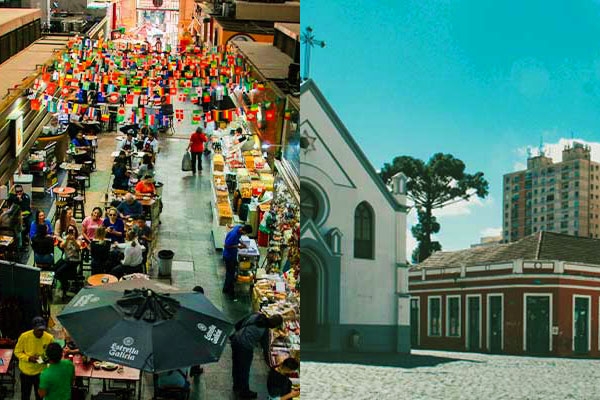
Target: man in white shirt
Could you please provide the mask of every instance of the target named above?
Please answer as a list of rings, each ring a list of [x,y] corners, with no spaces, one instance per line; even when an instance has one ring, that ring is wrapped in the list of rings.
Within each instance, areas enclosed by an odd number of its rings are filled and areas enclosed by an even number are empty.
[[[155,134],[151,131],[150,131],[147,138],[145,139],[143,149],[144,152],[151,152],[154,156],[158,151],[158,142],[155,137]]]

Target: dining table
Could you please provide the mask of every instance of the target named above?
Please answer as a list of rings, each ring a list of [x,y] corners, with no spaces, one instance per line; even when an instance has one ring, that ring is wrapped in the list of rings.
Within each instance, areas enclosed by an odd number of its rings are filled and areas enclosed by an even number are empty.
[[[116,283],[119,279],[113,275],[109,274],[96,274],[89,277],[88,277],[87,281],[90,286],[100,286],[109,283]]]
[[[134,394],[137,390],[138,395],[138,399],[141,399],[142,386],[141,371],[137,369],[126,366],[118,365],[118,368],[114,370],[109,370],[102,368],[93,368],[90,377],[92,379],[101,379],[103,382],[103,390],[111,389],[110,381],[125,381],[128,389],[132,382],[134,386]]]

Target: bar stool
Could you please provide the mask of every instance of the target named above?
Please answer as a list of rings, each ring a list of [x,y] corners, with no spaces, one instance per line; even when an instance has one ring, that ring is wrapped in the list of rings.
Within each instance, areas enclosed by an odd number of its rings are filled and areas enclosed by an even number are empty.
[[[85,165],[84,166],[81,171],[83,175],[87,178],[87,187],[89,188],[91,185],[91,174],[95,169],[95,165],[93,161],[85,161],[83,165]]]
[[[86,192],[86,182],[88,178],[88,177],[81,175],[79,175],[75,177],[75,181],[77,182],[77,186],[79,194],[83,195],[85,202]]]
[[[67,201],[65,200],[57,200],[55,203],[56,208],[53,220],[53,223],[55,223],[60,217],[62,211],[67,205]]]
[[[85,217],[85,207],[84,209],[85,196],[80,194],[74,197],[73,198],[73,217],[77,219],[79,214],[82,221]]]

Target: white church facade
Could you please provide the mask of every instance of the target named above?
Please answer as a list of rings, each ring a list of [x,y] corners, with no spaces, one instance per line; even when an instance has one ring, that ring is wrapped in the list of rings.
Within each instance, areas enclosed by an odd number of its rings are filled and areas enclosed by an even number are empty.
[[[301,220],[302,349],[307,351],[344,352],[385,352],[408,353],[410,349],[410,318],[408,286],[408,268],[406,264],[406,200],[403,175],[394,177],[393,191],[389,190],[377,175],[375,170],[313,81],[308,79],[301,87]]]

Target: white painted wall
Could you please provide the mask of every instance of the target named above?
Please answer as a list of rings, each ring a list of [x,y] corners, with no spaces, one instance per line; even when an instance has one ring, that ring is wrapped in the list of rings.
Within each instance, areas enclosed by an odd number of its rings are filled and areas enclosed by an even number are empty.
[[[301,178],[316,182],[326,192],[330,205],[330,212],[328,217],[319,228],[322,235],[335,226],[343,233],[342,244],[340,318],[340,324],[373,324],[394,325],[407,318],[399,318],[397,287],[407,288],[407,282],[397,282],[397,276],[407,280],[407,273],[397,274],[396,260],[397,254],[401,260],[406,260],[405,248],[406,214],[400,212],[396,213],[328,117],[311,92],[307,90],[301,96],[301,135],[306,129],[311,137],[316,136],[305,120],[309,121],[323,141],[318,140],[314,143],[316,150],[307,152],[301,159]],[[353,259],[354,222],[354,210],[361,201],[368,201],[375,213],[375,260]],[[357,188],[352,188],[342,169]],[[340,166],[335,163],[333,157],[337,160]],[[330,149],[331,154],[327,151],[326,146]]]

